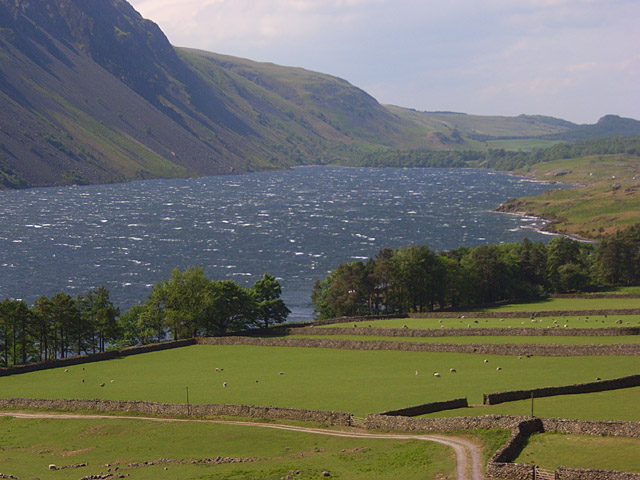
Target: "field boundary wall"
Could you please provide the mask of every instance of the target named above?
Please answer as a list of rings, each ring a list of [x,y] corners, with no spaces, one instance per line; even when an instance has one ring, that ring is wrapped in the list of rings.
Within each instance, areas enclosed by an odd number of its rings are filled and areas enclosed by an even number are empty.
[[[314,348],[326,348],[356,350],[389,350],[444,353],[460,353],[502,355],[569,356],[601,356],[624,355],[640,355],[640,344],[582,345],[526,344],[464,344],[407,342],[386,340],[356,340],[321,338],[254,337],[240,336],[229,336],[227,337],[199,337],[196,343],[211,345],[241,345],[287,347]]]
[[[531,389],[499,392],[483,394],[483,405],[492,405],[531,398],[532,394],[534,398],[538,398],[561,395],[580,394],[636,387],[640,386],[640,375],[633,375],[624,377],[570,385],[543,387]]]
[[[420,405],[384,412],[379,415],[392,416],[402,416],[411,417],[448,410],[468,407],[468,403],[467,398],[460,398],[451,400],[427,403]]]
[[[282,329],[277,329],[274,334],[303,335],[351,335],[397,337],[451,337],[474,336],[619,336],[640,335],[640,326],[638,327],[583,328],[535,328],[529,327],[507,328],[427,328],[423,329],[417,328],[390,328],[368,327],[328,327],[324,328],[302,327]]]
[[[0,409],[26,409],[68,411],[124,412],[168,416],[180,416],[187,415],[199,417],[216,416],[225,416],[262,419],[305,421],[330,425],[349,426],[353,425],[353,416],[349,413],[300,409],[281,407],[215,404],[171,404],[142,401],[120,401],[97,399],[92,400],[78,399],[39,399],[12,398],[8,399],[0,399]]]
[[[107,360],[134,355],[183,347],[197,344],[195,339],[187,339],[183,340],[164,342],[127,348],[99,353],[50,360],[42,362],[33,363],[0,368],[0,377],[31,372],[76,365]]]
[[[640,309],[595,309],[591,310],[567,310],[529,311],[512,311],[490,312],[432,312],[412,313],[408,314],[408,318],[520,318],[584,316],[625,315],[640,315]],[[347,319],[341,323],[349,322],[351,320]]]

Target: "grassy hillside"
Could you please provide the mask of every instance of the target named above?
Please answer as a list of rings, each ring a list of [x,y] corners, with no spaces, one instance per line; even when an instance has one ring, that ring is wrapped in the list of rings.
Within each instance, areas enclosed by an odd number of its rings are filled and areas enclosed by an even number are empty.
[[[455,458],[451,449],[432,442],[386,439],[382,440],[342,438],[248,426],[192,422],[160,422],[125,419],[29,419],[0,417],[3,457],[0,461],[1,472],[18,478],[69,479],[86,478],[90,475],[107,475],[109,471],[139,480],[172,479],[255,479],[276,480],[281,478],[320,479],[323,471],[330,471],[331,477],[361,480],[376,478],[393,478],[401,468],[402,477],[410,480],[427,478],[454,478]],[[241,463],[224,462],[207,464],[202,460],[218,457],[248,460]],[[50,471],[48,465],[66,466],[87,463],[84,467]],[[158,465],[151,463],[163,459]]]
[[[556,181],[576,185],[576,188],[547,191],[539,196],[513,199],[500,206],[499,211],[526,213],[544,218],[552,222],[544,228],[552,232],[573,234],[586,238],[597,238],[620,229],[640,222],[640,163],[638,155],[626,154],[599,155],[541,163],[514,172],[546,181]]]

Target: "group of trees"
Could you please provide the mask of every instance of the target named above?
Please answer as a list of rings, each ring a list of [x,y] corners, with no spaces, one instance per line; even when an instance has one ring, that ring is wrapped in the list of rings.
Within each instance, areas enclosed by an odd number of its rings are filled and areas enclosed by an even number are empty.
[[[119,318],[119,322],[122,332],[122,344],[128,345],[145,344],[163,340],[168,335],[175,339],[197,336],[222,335],[230,331],[236,331],[252,328],[266,328],[270,325],[284,322],[290,312],[280,297],[281,293],[281,286],[272,275],[266,274],[250,288],[245,288],[230,280],[212,280],[205,277],[202,267],[189,267],[184,272],[174,269],[169,280],[163,281],[154,286],[147,302],[133,307]]]
[[[108,348],[153,343],[169,337],[176,339],[201,335],[217,335],[248,328],[267,327],[271,324],[284,322],[290,312],[280,297],[281,287],[274,277],[266,274],[250,288],[245,288],[230,280],[213,281],[207,278],[200,267],[191,267],[182,272],[174,268],[170,279],[155,285],[146,303],[134,306],[122,315],[110,300],[108,290],[102,286],[74,298],[65,293],[58,293],[49,298],[41,295],[31,307],[23,300],[6,299],[0,302],[0,366],[7,366],[104,351]]]
[[[314,309],[320,318],[429,311],[436,309],[465,307],[506,300],[539,298],[549,293],[562,293],[585,290],[599,285],[612,284],[634,284],[640,282],[640,224],[606,238],[597,246],[558,236],[547,244],[530,242],[485,245],[472,248],[464,247],[436,253],[427,246],[413,246],[396,249],[384,249],[367,262],[357,261],[341,264],[323,280],[316,282],[312,294]]]
[[[86,353],[92,353],[104,351],[108,344],[118,339],[117,317],[119,312],[110,300],[108,290],[102,286],[74,298],[64,293],[58,293],[49,298],[41,295],[31,307],[23,300],[4,299],[0,304],[0,365],[5,366],[41,361]]]

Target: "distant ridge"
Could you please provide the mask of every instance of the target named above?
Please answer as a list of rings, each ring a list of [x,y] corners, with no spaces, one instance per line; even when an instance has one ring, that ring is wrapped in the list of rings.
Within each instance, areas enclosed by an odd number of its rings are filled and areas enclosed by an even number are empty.
[[[513,136],[555,139],[636,132],[636,121],[608,115],[594,126],[577,126],[563,120],[540,116],[486,117],[448,112],[424,112],[379,104],[371,95],[339,78],[299,68],[285,67],[186,48],[173,48],[157,24],[145,19],[125,0],[0,0],[0,188],[118,182],[134,179],[181,177],[236,173],[309,164],[345,164],[374,152],[485,150],[490,139]]]

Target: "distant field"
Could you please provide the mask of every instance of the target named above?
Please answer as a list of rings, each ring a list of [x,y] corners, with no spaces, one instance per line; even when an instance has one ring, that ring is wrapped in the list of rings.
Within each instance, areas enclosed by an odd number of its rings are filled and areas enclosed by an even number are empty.
[[[525,170],[514,172],[532,176],[540,180],[555,181],[583,186],[579,188],[549,190],[536,197],[527,197],[511,200],[506,203],[509,212],[524,212],[557,221],[547,227],[550,231],[573,234],[589,238],[594,238],[640,222],[640,194],[638,178],[640,168],[637,155],[602,155],[560,160],[533,165]]]
[[[541,417],[549,417],[591,420],[609,420],[640,421],[640,387],[631,388],[584,394],[568,395],[539,398],[534,398],[534,415]],[[433,414],[425,415],[425,417],[432,417],[477,416],[495,414],[524,415],[529,416],[531,412],[531,400],[522,400],[502,404],[444,411]],[[640,369],[636,369],[636,373],[640,373]]]
[[[540,357],[522,358],[502,356],[392,351],[355,351],[338,349],[200,345],[71,367],[66,374],[62,368],[0,378],[0,397],[65,398],[102,398],[120,400],[146,400],[170,403],[185,403],[187,386],[191,403],[212,403],[268,405],[350,412],[358,416],[428,402],[467,396],[472,404],[481,403],[483,393],[591,381],[598,377],[606,379],[638,373],[638,357]],[[443,376],[435,378],[433,372],[440,372]],[[449,368],[455,368],[458,373],[450,373]],[[215,367],[223,368],[223,372],[216,372]]]
[[[520,463],[535,464],[547,469],[554,469],[560,466],[579,468],[605,469],[640,473],[640,439],[636,438],[604,437],[547,433],[531,435],[527,445],[515,462]]]
[[[559,143],[563,143],[563,140],[549,140],[533,138],[529,138],[527,139],[511,139],[489,140],[487,143],[490,148],[497,149],[514,150],[531,151],[537,148],[547,148]]]
[[[372,440],[330,437],[262,428],[202,423],[162,423],[139,420],[89,420],[25,419],[2,417],[0,421],[0,472],[24,479],[77,479],[84,476],[108,473],[105,464],[117,465],[121,472],[137,480],[204,478],[211,479],[279,479],[296,471],[292,478],[306,479],[321,478],[322,471],[329,471],[332,478],[360,479],[401,477],[407,479],[454,478],[455,462],[452,450],[436,443],[416,441]],[[257,462],[213,465],[181,465],[171,463],[127,469],[127,465],[166,458],[181,460],[212,458],[216,457],[257,458]],[[50,472],[47,466],[52,463],[59,466],[76,464],[87,462],[88,467]]]
[[[471,314],[467,313],[469,318],[462,319],[457,316],[443,319],[431,318],[410,318],[390,319],[360,322],[356,323],[352,322],[320,326],[314,328],[348,327],[353,328],[363,327],[390,328],[404,328],[405,324],[410,329],[467,328],[518,328],[524,327],[531,328],[564,328],[565,323],[568,327],[577,328],[603,328],[636,326],[640,325],[640,315],[600,316],[579,317],[575,316],[541,317],[535,317],[536,322],[532,322],[530,318],[471,318]],[[622,324],[615,323],[618,319],[622,320]],[[458,315],[465,315],[464,311]]]
[[[348,335],[291,335],[290,338],[314,338],[343,339],[363,341],[374,341],[379,340],[424,343],[496,344],[555,344],[578,345],[605,344],[636,344],[640,343],[640,335],[622,336],[478,336],[460,337],[456,336],[442,337],[412,337],[378,336]]]
[[[524,311],[531,312],[557,310],[588,310],[611,309],[627,309],[640,308],[640,298],[592,298],[588,299],[578,298],[548,298],[548,299],[527,303],[514,303],[497,307],[482,309],[481,311],[497,312],[504,311]]]

